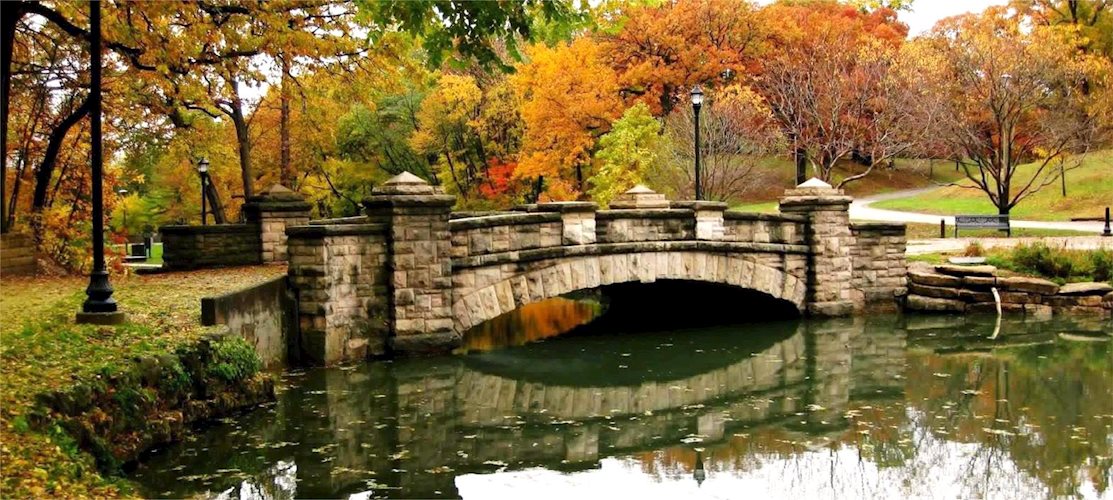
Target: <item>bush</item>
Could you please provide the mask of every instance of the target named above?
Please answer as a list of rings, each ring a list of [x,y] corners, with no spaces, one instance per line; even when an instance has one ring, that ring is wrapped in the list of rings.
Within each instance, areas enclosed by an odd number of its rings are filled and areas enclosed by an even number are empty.
[[[209,369],[209,375],[230,383],[246,379],[258,372],[261,368],[261,362],[255,350],[242,338],[234,337],[228,339],[212,343],[213,357],[212,364]]]
[[[1095,281],[1100,281],[1113,282],[1113,250],[1103,249],[1098,249],[1090,253],[1090,262],[1092,266],[1092,276]]]
[[[989,259],[992,264],[1021,273],[1037,275],[1062,283],[1073,281],[1113,281],[1113,251],[1100,249],[1089,251],[1067,250],[1062,248],[1052,247],[1042,243],[1019,245],[1003,256],[994,256]]]
[[[970,242],[963,251],[962,255],[966,257],[981,257],[985,255],[984,249],[979,243],[975,242]]]

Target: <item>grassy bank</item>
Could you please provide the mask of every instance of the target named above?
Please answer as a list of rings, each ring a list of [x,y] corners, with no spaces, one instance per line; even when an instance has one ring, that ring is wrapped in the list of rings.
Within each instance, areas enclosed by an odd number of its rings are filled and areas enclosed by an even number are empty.
[[[947,262],[948,257],[959,255],[985,257],[988,264],[995,266],[1009,274],[1039,277],[1061,284],[1073,282],[1088,282],[1093,281],[1113,283],[1113,250],[1104,249],[1090,250],[1068,250],[1040,243],[1030,245],[1024,244],[1011,248],[983,249],[974,243],[961,252],[926,254],[908,257],[912,261],[919,261],[935,264]]]
[[[1067,197],[1063,196],[1058,182],[1043,189],[1021,202],[1012,210],[1011,215],[1016,218],[1034,220],[1068,220],[1074,217],[1098,217],[1104,215],[1104,208],[1113,204],[1113,150],[1104,150],[1087,155],[1078,169],[1066,171]],[[967,179],[959,183],[968,187],[950,186],[912,197],[878,202],[872,205],[876,208],[946,215],[965,214],[997,214],[984,191],[968,188],[974,185]],[[1020,167],[1016,179],[1027,182],[1036,167],[1035,163]]]
[[[142,276],[113,276],[114,296],[128,315],[128,324],[114,327],[75,325],[73,319],[83,300],[87,278],[5,278],[0,285],[0,308],[3,318],[0,335],[0,456],[3,466],[0,498],[113,496],[121,493],[121,485],[98,476],[90,455],[80,452],[70,436],[56,428],[39,431],[29,425],[28,415],[38,394],[66,390],[79,381],[93,380],[138,356],[163,354],[201,338],[208,331],[199,324],[199,299],[257,283],[284,272],[284,266],[254,267]]]

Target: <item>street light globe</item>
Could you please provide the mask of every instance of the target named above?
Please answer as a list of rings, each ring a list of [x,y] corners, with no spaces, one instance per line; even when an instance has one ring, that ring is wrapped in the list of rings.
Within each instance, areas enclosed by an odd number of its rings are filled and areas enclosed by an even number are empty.
[[[703,93],[701,88],[698,84],[692,88],[690,95],[692,104],[697,107],[702,105],[703,99]]]
[[[207,158],[203,158],[199,161],[197,169],[202,174],[208,172],[209,162]]]

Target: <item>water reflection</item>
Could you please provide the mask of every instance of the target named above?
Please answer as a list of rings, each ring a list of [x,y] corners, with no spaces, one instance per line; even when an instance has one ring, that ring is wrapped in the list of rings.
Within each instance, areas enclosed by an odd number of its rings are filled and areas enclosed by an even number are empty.
[[[635,334],[581,335],[477,354],[312,371],[289,376],[277,404],[201,431],[193,440],[152,455],[131,476],[149,496],[219,495],[224,498],[388,497],[565,498],[575,495],[732,497],[740,494],[775,497],[1040,496],[1108,494],[1113,483],[1113,354],[1108,341],[1065,341],[1059,333],[1090,339],[1109,325],[1058,322],[1002,324],[1001,337],[988,344],[994,321],[887,317],[781,323]]]

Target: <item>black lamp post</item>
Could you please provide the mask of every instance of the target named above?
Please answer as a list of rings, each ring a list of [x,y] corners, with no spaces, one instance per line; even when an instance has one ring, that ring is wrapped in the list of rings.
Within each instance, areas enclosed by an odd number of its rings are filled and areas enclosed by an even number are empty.
[[[701,177],[700,171],[701,153],[699,115],[703,100],[703,92],[698,84],[692,88],[690,95],[694,113],[694,123],[695,129],[694,133],[695,145],[695,200],[702,200]]]
[[[123,217],[123,228],[126,233],[127,231],[127,211],[126,207],[122,207]],[[120,189],[116,192],[121,198],[125,197],[128,193],[128,189]]]
[[[199,161],[197,169],[199,173],[201,185],[201,213],[202,225],[206,225],[206,192],[209,161],[204,157]]]
[[[117,303],[112,297],[113,291],[105,265],[104,250],[103,172],[102,129],[102,81],[101,76],[102,70],[101,59],[102,45],[100,19],[100,1],[90,1],[90,52],[91,56],[90,79],[90,135],[91,141],[92,215],[93,268],[90,274],[90,281],[86,291],[87,297],[76,319],[78,323],[115,324],[123,322],[125,315],[117,310]]]

